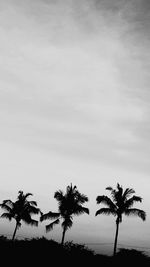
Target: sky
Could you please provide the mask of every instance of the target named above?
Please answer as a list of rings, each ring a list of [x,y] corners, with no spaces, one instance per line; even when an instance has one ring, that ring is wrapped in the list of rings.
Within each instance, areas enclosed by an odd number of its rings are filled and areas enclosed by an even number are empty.
[[[108,186],[115,187],[118,181],[124,188],[130,187],[135,189],[137,195],[141,196],[143,200],[137,207],[143,209],[147,212],[146,222],[134,217],[124,218],[120,228],[119,239],[120,244],[126,244],[150,247],[149,229],[150,201],[149,193],[150,179],[150,105],[149,77],[150,65],[150,0],[25,0],[0,0],[0,127],[0,200],[9,199],[15,200],[19,190],[33,193],[32,199],[36,200],[42,211],[46,213],[50,210],[57,211],[57,204],[53,193],[59,189],[63,190],[71,183],[77,186],[78,190],[89,197],[89,201],[86,206],[90,208],[90,215],[83,215],[74,219],[73,227],[66,233],[66,240],[72,240],[85,243],[113,243],[115,231],[115,217],[95,216],[95,212],[99,207],[96,203],[96,196],[108,193],[104,190]],[[55,230],[46,235],[44,226],[49,222],[44,222],[37,228],[23,225],[18,232],[18,236],[44,236],[61,241],[61,227],[57,225]],[[0,224],[1,234],[13,235],[14,223],[1,219]],[[104,247],[99,249],[108,250],[108,246]]]

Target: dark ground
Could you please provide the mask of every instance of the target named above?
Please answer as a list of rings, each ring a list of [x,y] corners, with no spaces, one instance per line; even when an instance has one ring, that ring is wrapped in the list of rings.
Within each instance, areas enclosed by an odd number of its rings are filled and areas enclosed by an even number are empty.
[[[76,244],[72,242],[66,242],[63,247],[58,243],[53,240],[48,240],[44,238],[33,239],[29,240],[17,240],[13,242],[2,235],[0,238],[0,260],[1,266],[8,266],[12,265],[16,267],[17,266],[39,266],[73,266],[83,266],[85,267],[88,263],[88,266],[105,266],[103,267],[112,266],[135,266],[135,265],[144,267],[145,266],[150,266],[150,258],[146,256],[143,252],[136,250],[120,249],[115,258],[94,253],[94,252],[83,245]]]

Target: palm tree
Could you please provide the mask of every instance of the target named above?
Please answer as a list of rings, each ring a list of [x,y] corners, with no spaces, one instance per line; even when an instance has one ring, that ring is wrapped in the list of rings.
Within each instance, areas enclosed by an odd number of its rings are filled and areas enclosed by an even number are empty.
[[[10,200],[4,200],[0,206],[0,207],[6,211],[1,216],[1,218],[6,218],[10,220],[14,219],[16,220],[16,224],[15,229],[12,238],[13,241],[15,238],[16,232],[21,226],[21,221],[22,221],[27,224],[33,226],[38,226],[38,221],[35,220],[31,218],[31,216],[39,213],[41,209],[37,208],[37,204],[36,201],[28,201],[28,197],[33,195],[30,193],[28,193],[24,194],[23,191],[19,191],[18,194],[17,200],[14,202]]]
[[[40,220],[42,221],[48,219],[54,219],[54,221],[46,226],[46,232],[48,232],[53,229],[53,226],[60,223],[61,218],[62,219],[62,223],[61,225],[63,229],[61,244],[63,245],[66,231],[73,226],[73,215],[79,215],[85,213],[89,214],[89,209],[82,206],[82,204],[83,204],[88,201],[88,197],[78,191],[76,186],[72,186],[72,184],[66,188],[66,193],[64,193],[60,190],[55,192],[54,197],[58,202],[58,211],[57,213],[49,211],[49,212],[45,214],[41,214],[41,216]]]
[[[134,195],[132,195],[136,192],[131,188],[126,188],[124,191],[123,189],[118,182],[116,190],[111,187],[107,187],[106,190],[109,190],[111,193],[111,198],[108,197],[104,195],[98,196],[96,197],[97,204],[103,203],[107,206],[96,211],[95,217],[96,216],[102,214],[109,215],[113,215],[117,217],[116,220],[116,231],[115,238],[113,255],[115,256],[116,255],[117,243],[119,227],[119,225],[122,221],[122,216],[123,214],[128,216],[132,215],[140,217],[143,221],[146,219],[146,213],[142,210],[136,208],[132,208],[133,204],[137,202],[142,202],[142,198],[138,196]]]

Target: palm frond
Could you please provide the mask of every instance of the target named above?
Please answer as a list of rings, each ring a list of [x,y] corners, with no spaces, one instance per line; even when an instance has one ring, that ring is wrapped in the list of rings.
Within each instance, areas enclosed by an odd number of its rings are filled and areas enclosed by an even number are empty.
[[[81,193],[77,191],[76,194],[75,198],[76,197],[78,201],[78,203],[83,204],[86,202],[88,202],[89,199],[88,198],[86,195],[82,194]]]
[[[10,213],[3,213],[0,217],[3,218],[5,218],[9,220],[10,222],[13,217]]]
[[[8,199],[9,200],[4,200],[0,205],[1,208],[9,212],[13,209],[14,205],[14,201],[13,203],[12,201]]]
[[[30,215],[39,214],[40,213],[40,209],[33,206],[28,205],[30,206],[28,206],[27,204],[27,211]]]
[[[38,221],[33,219],[30,217],[26,218],[22,218],[23,222],[28,225],[35,226],[37,227],[38,225]]]
[[[140,217],[144,222],[146,219],[146,215],[145,211],[135,208],[133,208],[125,210],[124,214],[125,212],[125,215],[130,216],[136,216]]]
[[[117,183],[117,188],[119,191],[122,187],[122,185],[121,187],[119,183]]]
[[[23,191],[21,190],[19,190],[18,193],[19,195],[23,195]]]
[[[76,186],[72,186],[72,182],[71,185],[67,186],[66,191],[67,196],[69,194],[73,194],[71,193],[75,192],[77,187]]]
[[[73,223],[72,218],[73,217],[69,216],[67,218],[66,217],[62,223],[62,227],[64,228],[64,226],[66,230],[72,227]]]
[[[1,203],[3,204],[0,204],[0,207],[4,210],[10,212],[12,212],[12,208],[8,205],[6,204]]]
[[[117,190],[113,190],[115,191],[115,197],[119,197],[118,198],[122,197],[123,193],[123,189],[121,185],[118,183],[117,184]]]
[[[58,219],[60,217],[60,213],[56,213],[49,211],[51,212],[45,213],[47,214],[42,214],[40,218],[40,220],[41,222],[48,219]]]
[[[29,201],[29,204],[33,206],[37,206],[37,202],[35,201]]]
[[[112,191],[114,189],[110,186],[106,187],[106,190]]]
[[[77,205],[73,211],[74,216],[75,215],[79,215],[84,213],[89,214],[89,209],[80,205]]]
[[[109,186],[110,187],[106,187],[106,191],[107,190],[111,191],[111,196],[113,201],[116,202],[116,193],[117,191],[113,188]]]
[[[2,203],[4,204],[8,204],[12,205],[14,203],[9,199],[5,200],[4,199]]]
[[[100,196],[97,196],[96,201],[97,201],[97,205],[98,204],[102,203],[109,207],[110,209],[115,210],[116,210],[116,206],[110,198],[104,195]]]
[[[22,190],[19,190],[18,193],[18,197],[21,197],[26,198],[33,195],[32,193],[28,193],[24,194]]]
[[[128,208],[132,207],[133,206],[135,202],[142,202],[142,198],[138,196],[135,196],[135,195],[126,201],[125,202],[125,207]]]
[[[102,214],[107,215],[112,215],[116,216],[118,214],[113,210],[112,210],[109,208],[102,208],[98,210],[97,211],[95,214],[95,216]]]
[[[111,196],[114,203],[118,206],[119,206],[123,199],[122,197],[123,193],[123,190],[122,185],[121,187],[119,183],[117,183],[117,189],[113,189],[113,187],[111,191]]]
[[[63,200],[64,196],[64,195],[63,191],[59,190],[60,191],[56,191],[54,194],[54,198],[59,202],[61,202]]]
[[[46,226],[46,232],[47,232],[51,231],[56,224],[59,224],[60,220],[58,219],[55,220],[55,221],[47,225]]]
[[[126,188],[123,194],[123,199],[125,199],[125,200],[130,196],[135,193],[134,189],[130,188]]]
[[[29,196],[33,196],[33,194],[31,193],[26,193],[24,196],[26,200]]]

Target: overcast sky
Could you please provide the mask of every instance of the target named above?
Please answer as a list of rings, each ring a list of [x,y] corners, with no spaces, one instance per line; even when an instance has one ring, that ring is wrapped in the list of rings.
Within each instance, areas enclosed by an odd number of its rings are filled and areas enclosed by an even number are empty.
[[[120,228],[119,243],[150,246],[150,218],[150,199],[149,195],[150,177],[150,87],[150,0],[144,0],[12,0],[0,0],[0,164],[0,200],[10,198],[14,200],[19,189],[25,192],[32,192],[43,212],[50,210],[57,210],[57,204],[53,197],[55,190],[64,189],[71,183],[76,184],[79,190],[89,196],[90,201],[87,205],[91,211],[91,216],[83,215],[76,219],[72,229],[67,233],[66,238],[78,242],[112,242],[114,238],[115,224],[115,219],[102,216],[94,217],[95,211],[99,208],[96,204],[96,196],[107,193],[104,188],[110,185],[114,187],[118,181],[125,187],[133,187],[138,195],[143,196],[143,203],[137,207],[147,210],[147,221],[143,223],[139,218],[126,218]],[[22,226],[17,235],[45,235],[44,223],[37,229]],[[14,224],[1,219],[1,232],[12,234]],[[60,239],[61,229],[59,225],[53,232],[45,236]]]

